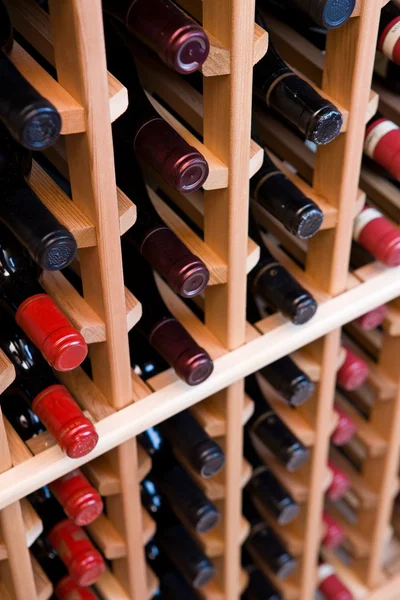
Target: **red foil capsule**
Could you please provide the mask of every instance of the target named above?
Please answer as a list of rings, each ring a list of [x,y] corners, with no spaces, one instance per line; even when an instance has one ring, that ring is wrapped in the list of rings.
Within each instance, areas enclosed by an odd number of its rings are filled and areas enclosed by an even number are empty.
[[[55,549],[64,563],[71,577],[80,585],[85,587],[93,584],[105,571],[105,565],[102,556],[95,548],[83,529],[75,524],[70,519],[65,519],[56,524],[49,533],[48,538],[51,544]]]
[[[87,419],[66,388],[62,385],[56,384],[45,389],[34,398],[32,405],[32,409],[43,423],[65,453],[71,458],[79,458],[84,456],[91,452],[96,445],[98,440],[98,435],[93,424]]]
[[[366,363],[362,359],[345,347],[344,346],[346,352],[345,359],[337,374],[337,383],[346,390],[351,391],[360,387],[366,380],[369,374],[369,369]]]
[[[400,15],[387,24],[378,39],[378,50],[380,51],[390,60],[400,65]]]
[[[194,297],[204,290],[209,280],[210,274],[205,264],[197,256],[190,252],[183,242],[167,227],[157,227],[148,233],[141,246],[140,252],[152,265],[157,270],[160,275],[164,277],[175,292],[184,297]]]
[[[48,294],[37,294],[26,299],[19,307],[16,313],[15,320],[41,352],[49,364],[58,371],[69,371],[79,366],[86,357],[88,350],[87,345],[83,337],[73,326]]]
[[[356,426],[353,420],[343,411],[335,404],[334,410],[339,416],[339,420],[337,425],[332,435],[331,440],[334,445],[340,446],[345,444],[351,440],[354,435],[356,431]]]
[[[185,141],[162,117],[147,121],[139,130],[134,140],[134,148],[137,156],[162,176],[170,186],[183,193],[189,193],[198,190],[207,178],[209,171],[209,166],[203,155]]]
[[[327,491],[327,495],[331,500],[336,501],[342,498],[350,487],[351,483],[351,479],[340,469],[331,461],[328,461],[328,467],[332,474],[332,481]]]
[[[400,128],[394,123],[384,118],[378,118],[367,126],[364,143],[364,150],[365,154],[375,161],[389,172],[396,180],[400,180]]]
[[[324,511],[323,516],[323,521],[325,529],[325,534],[322,540],[322,544],[325,548],[332,549],[337,548],[342,542],[344,538],[344,532],[342,528],[329,514]]]
[[[318,578],[319,580],[318,589],[325,599],[326,600],[353,600],[353,596],[340,580],[336,574],[332,566],[324,563],[319,566],[318,571]]]
[[[390,267],[400,265],[400,230],[387,219],[375,208],[365,207],[363,211],[357,216],[354,222],[353,238],[379,261]]]
[[[359,317],[355,322],[362,329],[366,331],[370,331],[376,328],[382,324],[387,314],[387,305],[381,305]]]
[[[80,469],[75,469],[66,475],[56,480],[49,485],[50,490],[62,506],[67,516],[71,519],[78,525],[82,526],[90,524],[99,517],[103,510],[103,502],[98,492],[90,483]]]
[[[210,357],[206,351],[198,345],[195,341],[176,319],[170,318],[159,322],[153,328],[149,337],[149,342],[160,354],[175,370],[176,374],[189,385],[197,385],[206,380],[211,374],[213,370],[213,363]]]
[[[54,590],[57,600],[98,600],[98,598],[89,588],[80,586],[69,576],[65,576],[56,585]]]
[[[169,0],[137,0],[132,3],[125,22],[130,32],[135,34],[139,39],[155,51],[166,64],[179,73],[188,74],[198,70],[208,57],[210,46],[209,40],[202,27]]]

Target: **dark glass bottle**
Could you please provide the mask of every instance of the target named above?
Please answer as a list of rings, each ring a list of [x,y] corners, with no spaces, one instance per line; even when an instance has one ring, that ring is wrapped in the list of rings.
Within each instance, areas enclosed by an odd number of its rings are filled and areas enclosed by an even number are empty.
[[[253,198],[279,221],[283,224],[288,231],[300,239],[308,239],[317,233],[323,221],[323,213],[316,203],[304,195],[302,191],[291,182],[275,165],[264,149],[264,158],[262,167],[253,177],[250,182],[250,189]]]
[[[19,409],[12,405],[14,395],[18,394],[33,411],[55,439],[62,449],[72,458],[82,457],[89,453],[97,443],[98,435],[93,424],[83,413],[65,387],[61,385],[52,370],[46,363],[35,346],[28,339],[18,327],[4,313],[0,313],[0,346],[15,367],[16,373],[16,380],[10,389],[13,395],[4,394],[0,399],[6,415],[10,414],[12,422],[16,422],[18,426],[33,434],[40,428],[27,411],[20,414]]]
[[[248,575],[249,579],[248,586],[242,596],[242,600],[282,600],[282,598],[278,591],[269,580],[264,573],[259,570],[254,563],[249,553],[243,548],[242,555],[242,564]]]
[[[377,47],[385,56],[398,65],[400,65],[400,8],[395,2],[391,1],[382,7],[379,28],[378,43]]]
[[[138,436],[138,440],[150,455],[153,460],[152,476],[172,508],[182,520],[199,533],[206,533],[215,527],[219,520],[220,516],[219,512],[215,506],[206,496],[176,459],[169,444],[156,428],[150,428]]]
[[[248,288],[249,294],[258,295],[272,308],[280,311],[296,325],[300,325],[309,321],[314,315],[318,306],[312,295],[299,284],[296,280],[272,255],[267,248],[262,238],[256,222],[250,211],[249,218],[249,236],[260,246],[261,252],[260,260],[248,276]]]
[[[0,306],[14,317],[18,324],[37,347],[51,366],[57,370],[68,371],[77,367],[86,357],[88,350],[86,343],[82,335],[74,328],[49,295],[45,293],[38,281],[39,269],[5,226],[0,224]]]
[[[253,470],[252,478],[248,484],[247,489],[250,496],[267,509],[276,519],[279,525],[285,525],[290,523],[295,520],[299,513],[300,508],[287,490],[264,463],[261,462],[251,443],[248,435],[245,435],[245,457],[251,463]]]
[[[0,119],[18,142],[27,148],[33,150],[42,150],[50,146],[58,139],[61,129],[61,118],[55,107],[46,99],[41,96],[21,74],[8,57],[13,47],[13,32],[10,20],[6,9],[3,0],[0,0],[0,79],[1,83],[0,94]]]
[[[182,576],[169,558],[168,555],[156,541],[154,538],[145,547],[146,558],[148,563],[156,575],[160,583],[160,592],[162,600],[195,600],[198,598],[190,586]],[[155,597],[159,600],[158,596]]]
[[[285,579],[296,569],[297,565],[296,559],[286,550],[281,542],[269,526],[261,518],[248,493],[244,489],[243,498],[243,514],[249,522],[251,529],[250,534],[244,546],[245,550],[249,552],[252,556],[256,556],[266,563],[275,576],[280,579]]]
[[[0,404],[2,412],[22,440],[26,441],[46,431],[46,429],[44,425],[23,398],[22,392],[14,387],[3,392],[0,399]]]
[[[39,537],[31,547],[31,551],[51,582],[54,588],[55,596],[58,600],[86,600],[97,600],[97,597],[89,588],[80,586],[69,574],[67,569],[57,553],[48,540],[43,537]]]
[[[103,6],[106,12],[119,19],[126,27],[128,31],[149,47],[170,67],[179,73],[186,74],[193,72],[200,68],[207,58],[210,46],[209,40],[202,27],[169,0],[103,0]]]
[[[326,144],[330,142],[339,135],[343,120],[340,111],[330,102],[321,96],[305,81],[295,74],[283,60],[270,39],[268,50],[267,54],[254,66],[254,77],[253,90],[256,98],[265,106],[274,111],[309,140],[319,145]],[[260,23],[264,26],[263,18],[259,17]]]
[[[117,184],[127,196],[134,200],[138,210],[137,219],[133,227],[126,232],[124,239],[127,245],[132,244],[136,249],[168,283],[174,291],[184,297],[196,296],[203,291],[209,280],[209,272],[205,264],[189,250],[164,222],[158,214],[151,201],[148,193],[134,152],[132,148],[125,146],[121,148],[118,144],[114,144],[114,153]]]
[[[206,160],[196,149],[188,144],[156,111],[147,97],[141,85],[137,72],[130,44],[124,37],[124,32],[114,23],[106,22],[106,44],[108,69],[128,88],[129,106],[126,112],[114,123],[113,130],[119,142],[124,142],[135,149],[137,157],[157,172],[174,188],[185,193],[192,192],[200,188],[208,176],[209,168]]]
[[[207,584],[215,576],[215,567],[200,548],[195,541],[188,533],[175,516],[165,497],[161,495],[155,483],[151,478],[147,477],[141,484],[142,503],[157,523],[158,530],[154,540],[156,544],[161,546],[164,551],[186,579],[193,587],[200,588]]]
[[[309,378],[296,364],[288,355],[262,368],[259,372],[280,395],[286,402],[292,406],[298,406],[304,403],[311,397],[315,390],[315,385]]]
[[[155,282],[153,273],[148,264],[134,248],[123,241],[122,248],[125,284],[142,303],[143,316],[135,328],[156,350],[169,365],[174,368],[177,375],[189,385],[196,385],[202,382],[211,375],[213,368],[213,363],[207,352],[197,344],[184,327],[174,318],[162,299]]]
[[[350,18],[355,6],[355,0],[292,0],[292,2],[308,15],[318,24],[329,29],[340,27],[342,25]]]
[[[51,494],[48,488],[44,487],[27,497],[43,522],[44,531],[43,536],[57,552],[72,578],[82,586],[90,586],[104,573],[105,566],[102,556],[95,548],[83,529],[67,518],[61,506]]]
[[[60,270],[72,262],[76,255],[77,249],[77,244],[73,236],[53,215],[42,203],[26,182],[25,177],[29,175],[32,167],[32,157],[30,152],[15,141],[4,126],[0,123],[0,188],[1,204],[0,221],[10,229],[15,236],[41,268],[48,270]]]
[[[279,418],[270,406],[261,391],[254,375],[246,378],[246,391],[255,403],[255,409],[252,417],[248,423],[247,427],[250,435],[285,466],[288,471],[293,472],[300,468],[308,459],[310,453]]]

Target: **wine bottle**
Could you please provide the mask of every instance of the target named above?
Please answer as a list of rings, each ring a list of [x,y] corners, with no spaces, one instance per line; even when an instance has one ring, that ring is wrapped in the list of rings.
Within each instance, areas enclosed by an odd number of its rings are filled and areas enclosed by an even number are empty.
[[[275,476],[267,466],[261,462],[251,443],[249,436],[245,434],[244,454],[247,461],[249,461],[253,469],[252,477],[247,485],[247,489],[254,502],[266,508],[276,520],[279,525],[286,525],[294,521],[299,513],[300,507],[287,490]]]
[[[160,585],[160,598],[163,600],[196,600],[198,597],[180,573],[174,566],[167,553],[163,551],[162,547],[156,543],[153,538],[145,547],[146,558],[148,563],[158,578]],[[158,595],[156,600],[159,600]]]
[[[98,518],[103,511],[103,502],[98,492],[91,484],[80,469],[75,469],[49,484],[49,490],[63,508],[66,515],[78,525],[83,526],[90,524]]]
[[[398,65],[400,65],[400,8],[392,1],[391,1],[382,7],[379,28],[378,43],[377,48],[389,59]]]
[[[297,561],[284,547],[279,539],[268,525],[261,518],[251,499],[246,490],[244,490],[243,497],[243,513],[250,524],[250,534],[244,545],[245,550],[249,552],[252,557],[258,557],[267,564],[269,568],[277,578],[284,579],[293,573],[297,566]]]
[[[337,548],[342,542],[344,538],[344,532],[342,528],[332,516],[324,510],[322,519],[324,527],[324,534],[323,538],[321,542],[322,546],[330,550]]]
[[[152,477],[168,501],[172,508],[182,520],[199,533],[205,533],[212,530],[219,521],[220,513],[216,507],[205,495],[186,471],[175,458],[171,447],[156,428],[150,428],[138,436],[138,440],[153,459]]]
[[[321,562],[318,568],[318,590],[322,595],[325,600],[353,600],[353,596],[350,592],[344,585],[336,573],[335,569],[329,564]]]
[[[57,552],[72,578],[81,586],[90,586],[105,572],[105,565],[102,557],[93,545],[83,529],[67,518],[61,506],[45,487],[28,496],[28,499],[38,514],[43,523],[44,531],[43,536]]]
[[[77,244],[72,234],[63,226],[59,222],[40,200],[27,183],[25,177],[29,176],[32,166],[32,157],[30,151],[17,143],[0,122],[0,185],[1,207],[0,220],[15,236],[41,268],[48,270],[60,270],[72,262],[76,255],[77,249]]]
[[[31,551],[37,561],[48,577],[54,588],[55,596],[58,600],[97,600],[97,596],[87,587],[80,586],[69,574],[67,568],[60,558],[56,551],[51,545],[48,540],[43,537],[39,537],[31,547]]]
[[[242,565],[247,573],[248,577],[248,585],[242,596],[242,600],[282,600],[281,596],[277,590],[269,580],[264,573],[263,573],[257,568],[248,552],[243,549],[242,554]]]
[[[155,52],[169,67],[182,74],[192,73],[201,67],[208,57],[210,46],[209,39],[201,26],[180,9],[170,0],[103,0],[104,10],[122,22],[130,33],[134,35]]]
[[[114,23],[106,22],[106,44],[108,69],[121,81],[128,91],[129,105],[127,110],[113,125],[114,134],[120,143],[124,142],[136,152],[137,157],[161,175],[169,185],[181,192],[186,193],[192,192],[200,188],[208,176],[209,170],[207,162],[201,153],[187,143],[156,111],[143,90],[137,72],[129,41],[123,37],[123,33]]]
[[[371,331],[382,325],[387,315],[388,311],[388,306],[385,304],[377,307],[369,311],[355,320],[355,322],[359,327],[365,331]]]
[[[142,380],[145,381],[165,371],[169,368],[168,364],[144,338],[134,329],[132,329],[129,334],[129,339],[130,359],[132,367],[136,374],[139,375]]]
[[[347,390],[352,391],[357,389],[363,385],[368,377],[370,370],[367,364],[363,360],[343,344],[342,348],[345,352],[345,357],[343,363],[337,372],[337,384]]]
[[[141,484],[142,503],[157,523],[158,530],[154,540],[158,546],[158,543],[193,588],[201,588],[211,581],[215,574],[215,567],[201,549],[196,542],[188,533],[175,516],[165,497],[160,492],[153,479],[147,477]]]
[[[9,388],[1,395],[0,404],[2,412],[18,435],[23,441],[27,441],[32,438],[46,431],[45,427],[38,417],[22,397],[20,392],[13,388]]]
[[[376,209],[367,205],[356,217],[354,221],[353,238],[362,248],[366,250],[377,260],[389,267],[399,266],[400,262],[400,230],[380,212]],[[352,253],[352,263],[353,261],[353,251]]]
[[[351,480],[349,476],[345,473],[337,466],[333,460],[328,460],[328,466],[329,470],[332,476],[332,480],[329,487],[327,491],[327,495],[332,501],[336,501],[341,499],[346,493],[349,489],[351,485]]]
[[[355,6],[355,0],[278,0],[278,4],[290,13],[293,4],[310,17],[314,22],[327,29],[331,29],[339,27],[345,23],[350,18]],[[273,5],[277,0],[270,0]],[[267,1],[265,6],[269,7],[269,1]]]
[[[338,422],[334,431],[332,434],[331,439],[332,443],[336,446],[341,446],[346,444],[352,439],[356,432],[356,425],[354,421],[335,403],[334,407],[334,411],[338,416]]]
[[[184,297],[193,297],[202,292],[208,283],[210,275],[208,269],[201,259],[192,253],[164,222],[158,214],[150,199],[139,167],[133,149],[125,146],[122,150],[118,144],[114,144],[114,152],[117,184],[128,197],[134,198],[138,211],[136,223],[124,234],[124,240],[127,245],[133,245],[136,249],[167,282],[174,291]]]
[[[315,385],[309,378],[296,364],[288,355],[264,367],[258,372],[280,395],[290,406],[298,406],[305,403],[311,397],[315,390]]]
[[[268,51],[265,55],[254,67],[253,93],[260,103],[275,112],[293,127],[297,129],[304,137],[318,145],[323,145],[330,142],[339,135],[343,120],[341,113],[332,103],[321,96],[305,81],[291,70],[277,51],[270,38]],[[259,16],[260,24],[266,29],[263,18]]]
[[[289,272],[274,258],[267,248],[264,242],[251,211],[249,217],[249,235],[260,247],[261,252],[259,261],[248,276],[248,288],[249,294],[261,296],[266,303],[275,310],[279,310],[296,325],[300,325],[309,321],[314,315],[317,309],[317,303],[311,294],[301,286]]]
[[[12,50],[13,44],[13,30],[9,16],[2,0],[0,0],[0,78],[1,82],[0,97],[0,119],[18,142],[27,148],[33,150],[42,150],[52,145],[58,138],[61,131],[61,118],[54,105],[38,93],[33,87],[22,75],[11,61],[8,55]]]
[[[19,394],[33,411],[55,439],[64,452],[71,458],[78,458],[86,455],[97,445],[98,435],[94,426],[91,422],[83,413],[65,387],[61,385],[52,370],[46,363],[39,352],[18,327],[11,320],[0,313],[0,346],[12,363],[16,371],[16,382],[11,386],[12,396],[7,390],[0,400],[6,415],[11,412],[12,421],[19,420],[21,425],[29,425],[20,421],[25,417],[18,417],[19,410],[12,407],[13,395]],[[6,407],[11,403],[10,410]]]
[[[250,189],[252,197],[281,223],[291,233],[301,239],[308,239],[317,233],[323,221],[323,213],[316,203],[304,195],[302,191],[291,182],[275,165],[264,150],[263,166],[253,177],[250,182]]]
[[[213,363],[207,352],[199,346],[183,326],[174,318],[162,299],[155,282],[153,274],[148,264],[132,247],[127,245],[123,239],[122,248],[124,268],[125,285],[132,291],[142,304],[143,316],[136,326],[136,330],[149,342],[169,365],[174,368],[177,375],[189,385],[196,385],[202,382],[210,376],[213,370]]]
[[[37,281],[38,273],[37,267],[24,251],[15,238],[4,226],[0,224],[0,306],[14,317],[19,326],[37,347],[51,366],[60,371],[68,371],[77,367],[86,357],[88,350],[86,343],[82,335],[74,328],[49,295],[47,295]]]
[[[395,180],[400,181],[400,128],[394,123],[377,112],[369,121],[366,127],[364,143],[364,153],[371,159],[386,170]]]
[[[309,459],[309,452],[279,418],[270,406],[264,397],[259,387],[254,375],[246,378],[246,391],[254,401],[255,405],[255,409],[253,415],[249,421],[247,427],[253,442],[255,441],[262,445],[262,447],[275,457],[285,466],[288,471],[293,472],[300,468]]]

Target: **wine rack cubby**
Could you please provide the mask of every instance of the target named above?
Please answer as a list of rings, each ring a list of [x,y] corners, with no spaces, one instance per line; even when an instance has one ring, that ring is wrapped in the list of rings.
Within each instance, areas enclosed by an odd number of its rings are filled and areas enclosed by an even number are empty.
[[[15,29],[58,72],[55,79],[18,44],[11,57],[23,74],[59,109],[63,122],[62,141],[45,154],[71,183],[72,201],[36,163],[28,183],[77,240],[84,296],[80,295],[61,273],[44,273],[41,282],[90,345],[93,379],[79,369],[62,375],[61,380],[94,423],[99,434],[99,444],[89,456],[74,461],[66,457],[47,433],[23,442],[5,418],[0,431],[0,598],[46,600],[53,594],[50,582],[28,551],[43,527],[24,497],[79,465],[104,499],[107,512],[86,529],[110,565],[93,589],[104,600],[143,600],[152,597],[159,583],[146,563],[143,549],[157,526],[141,506],[139,484],[151,470],[151,460],[136,441],[136,435],[187,408],[226,452],[224,471],[209,480],[196,480],[221,511],[221,521],[212,533],[195,536],[216,567],[216,578],[197,593],[206,600],[238,600],[248,581],[240,562],[241,547],[249,533],[249,524],[241,513],[241,491],[251,477],[251,467],[242,453],[243,427],[251,417],[255,406],[244,390],[244,378],[288,353],[317,386],[309,403],[291,410],[268,389],[267,396],[276,413],[311,452],[308,463],[291,475],[275,460],[265,459],[301,507],[297,522],[281,527],[268,512],[262,513],[299,562],[295,573],[282,582],[260,561],[285,600],[312,600],[317,581],[317,566],[323,534],[322,515],[324,504],[344,528],[344,545],[351,559],[346,564],[331,550],[322,551],[357,600],[394,600],[400,583],[398,510],[392,506],[399,487],[400,421],[399,369],[400,319],[400,266],[389,270],[374,262],[352,270],[348,267],[354,219],[367,201],[399,224],[400,193],[397,188],[365,167],[360,168],[365,124],[377,109],[400,125],[400,101],[377,82],[371,83],[380,10],[385,1],[358,0],[353,16],[343,27],[329,33],[325,55],[274,18],[268,21],[271,35],[286,61],[340,108],[345,120],[339,138],[314,153],[277,121],[253,107],[253,119],[275,163],[321,207],[325,218],[320,232],[307,243],[298,241],[261,207],[255,205],[258,221],[270,232],[263,237],[270,252],[315,296],[320,308],[307,324],[297,328],[277,313],[251,324],[246,322],[246,276],[259,260],[259,248],[248,236],[249,179],[262,166],[263,149],[251,139],[252,69],[268,50],[268,35],[254,20],[255,0],[180,0],[181,6],[203,24],[211,42],[210,56],[203,67],[203,96],[146,52],[137,52],[141,80],[156,108],[182,136],[205,155],[211,169],[203,191],[185,196],[168,188],[169,206],[154,189],[166,186],[153,173],[146,173],[152,202],[173,231],[206,263],[212,277],[203,299],[204,322],[159,278],[156,283],[171,311],[214,360],[214,374],[201,385],[188,388],[170,369],[144,382],[130,368],[127,334],[141,318],[141,303],[124,287],[119,239],[136,221],[135,198],[128,198],[115,184],[110,123],[127,110],[127,91],[106,69],[100,0],[50,1],[50,17],[34,0],[6,0]],[[370,398],[369,420],[359,416],[335,387],[336,374],[342,363],[341,327],[371,370],[362,392]],[[328,442],[337,424],[334,401],[351,413],[357,426],[356,443],[362,457],[357,470]],[[350,479],[350,495],[358,519],[350,524],[324,498],[333,476],[327,466],[328,454]],[[353,320],[384,302],[390,305],[382,328],[366,333]],[[0,391],[4,391],[13,381],[13,367],[0,355]],[[181,216],[183,211],[195,225],[192,229]],[[297,174],[286,167],[290,162]]]

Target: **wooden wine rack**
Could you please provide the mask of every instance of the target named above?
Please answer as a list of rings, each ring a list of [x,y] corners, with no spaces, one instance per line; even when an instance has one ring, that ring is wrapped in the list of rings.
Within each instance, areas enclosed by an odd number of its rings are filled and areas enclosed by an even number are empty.
[[[65,457],[47,433],[23,442],[5,419],[0,424],[0,599],[47,600],[53,591],[49,581],[28,551],[43,527],[24,496],[80,465],[105,499],[108,513],[87,529],[112,566],[94,587],[103,600],[144,600],[151,597],[158,583],[146,565],[143,547],[156,530],[154,522],[141,507],[138,484],[151,469],[151,461],[137,444],[134,436],[187,407],[226,451],[226,466],[220,476],[199,482],[221,510],[222,519],[215,531],[197,538],[217,566],[217,578],[199,592],[205,600],[238,600],[247,580],[240,566],[240,548],[248,533],[248,524],[241,514],[241,491],[252,473],[242,454],[242,431],[253,410],[253,402],[245,395],[243,378],[289,352],[316,384],[316,392],[308,404],[291,411],[270,394],[269,398],[277,413],[311,451],[309,464],[290,477],[277,463],[270,466],[302,506],[297,527],[279,528],[279,534],[300,562],[296,574],[284,582],[272,578],[286,600],[312,600],[316,582],[324,494],[330,482],[327,466],[329,439],[335,425],[333,406],[342,325],[370,353],[371,374],[367,384],[375,399],[369,420],[359,424],[357,439],[365,451],[362,473],[349,471],[359,516],[356,526],[343,524],[353,560],[346,568],[335,556],[327,555],[358,600],[395,600],[400,584],[400,552],[383,562],[383,552],[398,483],[397,469],[400,450],[400,301],[400,267],[388,270],[375,263],[351,273],[348,266],[353,220],[368,198],[399,223],[400,195],[395,187],[364,168],[360,171],[364,127],[377,108],[400,124],[400,100],[371,81],[380,8],[387,0],[358,0],[353,17],[344,27],[329,33],[325,56],[282,24],[270,19],[269,28],[284,57],[342,110],[345,122],[340,137],[313,155],[275,120],[256,111],[254,117],[280,167],[288,159],[309,184],[286,172],[324,210],[323,230],[306,245],[296,242],[260,207],[257,218],[281,241],[282,247],[265,238],[273,254],[314,294],[320,305],[315,318],[298,328],[276,314],[250,326],[245,319],[246,275],[258,261],[259,249],[247,236],[249,178],[261,167],[262,149],[250,139],[252,66],[267,52],[268,36],[254,21],[254,0],[180,0],[180,4],[204,25],[211,42],[210,56],[203,68],[203,97],[147,55],[138,56],[141,78],[158,111],[191,143],[205,155],[211,168],[203,192],[184,196],[167,189],[172,201],[205,231],[203,240],[151,190],[152,200],[168,224],[207,265],[212,276],[204,298],[205,324],[159,279],[159,289],[173,313],[215,360],[214,374],[200,386],[189,388],[169,370],[143,383],[130,369],[127,334],[141,317],[141,304],[124,288],[119,239],[136,221],[135,198],[128,199],[115,185],[110,124],[127,109],[127,91],[106,69],[100,0],[50,0],[51,19],[33,0],[6,0],[15,28],[57,71],[57,82],[17,43],[11,57],[23,74],[56,105],[63,118],[63,141],[46,154],[71,182],[73,202],[37,164],[29,177],[32,189],[77,238],[84,293],[81,297],[60,273],[43,275],[42,283],[90,344],[93,381],[80,368],[60,378],[95,423],[101,439],[93,452],[81,460]],[[365,333],[349,322],[386,301],[391,307],[382,332]],[[9,386],[16,374],[7,359],[0,354],[0,393]],[[307,265],[301,270],[286,251]]]

